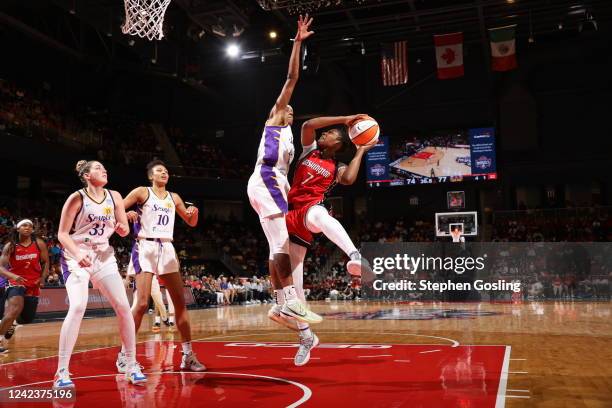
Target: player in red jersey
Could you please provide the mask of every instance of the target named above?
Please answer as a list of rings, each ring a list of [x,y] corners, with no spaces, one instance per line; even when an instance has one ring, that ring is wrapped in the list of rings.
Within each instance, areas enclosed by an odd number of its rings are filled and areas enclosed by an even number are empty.
[[[326,196],[336,184],[350,185],[354,183],[357,177],[363,155],[374,146],[359,146],[351,162],[347,165],[337,162],[335,155],[350,143],[344,127],[366,115],[355,115],[338,117],[322,117],[309,120],[302,125],[301,139],[303,150],[297,165],[288,196],[289,210],[285,219],[290,239],[290,256],[294,283],[299,298],[304,302],[306,301],[303,289],[303,263],[307,250],[313,242],[313,234],[323,233],[342,250],[350,259],[346,267],[351,275],[361,275],[362,268],[369,268],[369,263],[360,254],[340,222],[331,216],[323,204]],[[307,363],[310,357],[310,350],[318,345],[318,337],[311,332],[308,324],[297,321],[300,337],[300,346],[294,360],[295,365],[301,366]],[[316,140],[316,129],[335,127],[322,132],[320,137]]]
[[[33,234],[33,224],[31,220],[25,219],[18,222],[14,236],[4,247],[0,259],[0,273],[8,278],[8,286],[6,290],[6,306],[4,316],[0,324],[0,353],[6,352],[8,339],[12,335],[11,331],[13,323],[19,318],[21,323],[31,323],[34,319],[38,303],[38,298],[40,294],[40,287],[44,282],[48,273],[49,265],[48,251],[45,242]],[[10,334],[7,339],[7,331]]]

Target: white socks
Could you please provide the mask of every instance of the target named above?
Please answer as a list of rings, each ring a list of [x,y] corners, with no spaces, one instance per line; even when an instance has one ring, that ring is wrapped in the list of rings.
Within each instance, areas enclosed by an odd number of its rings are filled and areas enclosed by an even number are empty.
[[[296,289],[294,285],[288,285],[282,289],[286,303],[297,299],[297,294]]]
[[[282,306],[285,302],[285,298],[284,294],[283,289],[274,289],[274,296],[275,304]]]

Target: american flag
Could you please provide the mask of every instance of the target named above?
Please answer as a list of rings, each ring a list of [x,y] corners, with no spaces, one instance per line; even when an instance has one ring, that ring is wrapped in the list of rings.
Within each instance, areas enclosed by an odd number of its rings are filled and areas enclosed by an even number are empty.
[[[381,71],[384,86],[391,86],[404,84],[408,82],[407,52],[407,41],[399,41],[392,43],[386,43],[382,45],[381,64]]]

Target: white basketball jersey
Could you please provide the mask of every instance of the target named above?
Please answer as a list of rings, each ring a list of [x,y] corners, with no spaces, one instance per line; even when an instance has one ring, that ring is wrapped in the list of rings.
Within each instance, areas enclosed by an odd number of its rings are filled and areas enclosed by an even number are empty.
[[[78,191],[82,198],[82,206],[80,211],[74,221],[72,232],[70,236],[76,244],[83,244],[92,246],[107,245],[109,238],[114,232],[116,223],[114,211],[115,211],[115,204],[110,191],[105,189],[105,198],[100,202],[96,201],[88,195],[85,189]]]
[[[288,125],[283,127],[279,126],[265,126],[263,132],[258,150],[255,173],[259,173],[259,166],[267,166],[272,168],[279,172],[286,177],[295,152],[291,127]]]
[[[134,233],[137,238],[148,238],[173,239],[173,234],[175,219],[175,204],[170,192],[167,192],[164,198],[157,197],[151,188],[147,186],[148,194],[148,198],[144,204],[140,205],[137,210],[139,214],[139,219],[134,225]]]

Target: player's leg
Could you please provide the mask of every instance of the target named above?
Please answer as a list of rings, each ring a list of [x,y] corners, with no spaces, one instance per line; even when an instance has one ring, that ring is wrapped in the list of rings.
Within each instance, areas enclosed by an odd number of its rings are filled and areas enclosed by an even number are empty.
[[[54,381],[54,388],[67,388],[74,387],[74,383],[70,380],[69,367],[70,358],[76,342],[81,324],[88,302],[88,289],[90,274],[81,268],[77,274],[72,273],[68,276],[65,285],[69,300],[69,307],[68,312],[63,322],[60,333],[58,357],[58,366]]]
[[[118,272],[116,262],[110,262],[103,269],[98,272],[100,278],[96,280],[96,286],[104,296],[108,299],[112,306],[118,319],[121,339],[123,347],[122,352],[126,362],[126,379],[130,382],[136,384],[146,382],[147,378],[143,375],[139,366],[136,362],[136,333],[134,321],[129,303],[123,282]]]
[[[155,305],[155,311],[156,309],[155,318],[155,322],[153,326],[153,331],[160,331],[161,321],[165,321],[168,319],[168,315],[163,299],[159,282],[156,276],[153,276],[152,279],[151,292],[151,296]]]
[[[13,323],[22,312],[24,304],[24,297],[25,287],[20,286],[16,287],[7,287],[7,297],[4,315],[0,324],[0,353],[4,353],[8,351],[8,341],[5,337],[6,332],[12,327]]]
[[[294,359],[295,366],[303,366],[310,360],[310,351],[319,344],[319,339],[310,329],[309,324],[301,321],[296,321],[297,327],[299,331],[299,335],[300,345]],[[289,246],[292,269],[292,276],[298,297],[302,302],[306,303],[303,287],[303,264],[307,250],[306,247],[290,242]]]
[[[152,278],[153,274],[145,272],[137,271],[134,277],[135,286],[136,290],[133,295],[133,302],[130,310],[134,324],[135,337],[141,325],[142,319],[148,308],[148,302],[150,295]],[[122,347],[117,357],[116,364],[118,372],[122,374],[126,373],[129,367],[127,356],[128,346],[124,343],[122,343]]]
[[[168,326],[172,329],[174,329],[176,321],[176,310],[173,302],[166,289],[166,297],[168,304]]]
[[[37,307],[39,302],[39,296],[29,296],[26,292],[26,296],[24,296],[24,302],[23,309],[19,316],[18,315],[17,322],[20,324],[28,324],[33,322],[36,316]]]
[[[329,214],[327,210],[322,205],[314,205],[307,211],[305,219],[307,228],[314,233],[322,233],[342,250],[350,259],[347,265],[348,272],[352,275],[361,275],[363,270],[370,270],[367,260],[363,259],[341,223]]]
[[[308,310],[304,304],[298,298],[293,282],[291,264],[289,253],[289,239],[287,229],[285,222],[285,217],[281,214],[264,218],[261,221],[264,231],[267,231],[266,236],[270,238],[270,248],[273,255],[274,268],[281,285],[285,300],[281,313],[309,323],[318,323],[323,320],[320,316]]]
[[[269,245],[269,254],[268,263],[270,275],[271,284],[274,291],[274,304],[282,306],[285,300],[284,295],[282,289],[282,284],[278,276],[275,265],[274,260],[274,254],[272,250],[272,241],[273,239],[270,235],[270,231],[264,226],[263,219],[262,222],[262,228],[265,236]]]
[[[195,371],[203,371],[207,368],[198,361],[192,350],[191,339],[191,329],[189,317],[186,306],[184,296],[184,285],[180,275],[177,271],[172,273],[164,274],[163,278],[165,286],[170,298],[174,304],[176,316],[176,323],[182,339],[182,350],[183,354],[180,368]]]
[[[135,306],[132,307],[132,312],[135,325],[135,330],[137,333],[142,322],[143,317],[147,312],[152,283],[153,273],[143,271],[135,275],[136,286],[137,290],[135,296]]]

